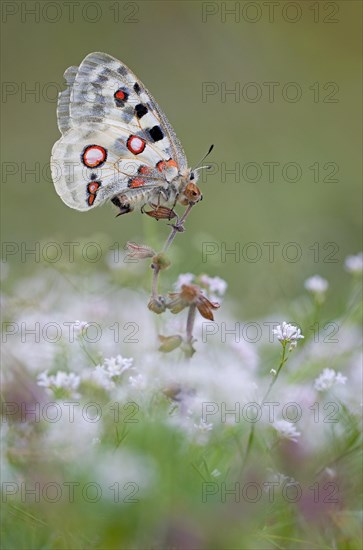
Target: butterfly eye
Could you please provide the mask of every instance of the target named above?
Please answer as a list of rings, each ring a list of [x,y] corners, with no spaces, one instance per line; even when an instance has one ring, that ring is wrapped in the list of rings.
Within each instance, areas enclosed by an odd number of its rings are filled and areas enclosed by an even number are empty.
[[[190,174],[190,180],[194,180],[195,178],[195,176],[193,172]]]

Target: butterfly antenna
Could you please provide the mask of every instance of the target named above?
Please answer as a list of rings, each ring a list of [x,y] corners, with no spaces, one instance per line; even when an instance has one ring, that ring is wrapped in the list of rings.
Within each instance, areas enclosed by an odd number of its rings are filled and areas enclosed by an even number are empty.
[[[209,149],[208,151],[203,157],[192,170],[193,171],[197,170],[198,169],[200,170],[204,168],[209,168],[209,166],[204,166],[200,167],[201,164],[205,159],[210,154],[214,147],[214,144],[212,144]]]

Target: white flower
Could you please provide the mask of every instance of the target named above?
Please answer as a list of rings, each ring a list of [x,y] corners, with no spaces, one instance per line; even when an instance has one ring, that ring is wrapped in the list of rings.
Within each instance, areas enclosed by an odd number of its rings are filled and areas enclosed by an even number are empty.
[[[363,269],[363,252],[361,252],[356,255],[352,255],[348,256],[345,260],[345,269],[349,272],[353,274],[357,274],[362,273]]]
[[[105,369],[104,365],[97,365],[94,370],[86,374],[85,378],[90,380],[107,391],[112,389],[116,386],[110,375]]]
[[[133,368],[133,358],[124,358],[120,355],[115,356],[117,357],[105,358],[103,365],[97,365],[93,371],[85,371],[84,378],[90,380],[106,390],[110,390],[116,387],[115,378],[121,376],[125,372]]]
[[[123,358],[120,354],[115,357],[107,358],[104,361],[104,367],[110,376],[111,377],[118,376],[122,375],[126,371],[131,369],[133,364],[133,358]]]
[[[38,375],[37,382],[38,385],[47,389],[57,394],[57,390],[62,389],[66,391],[70,396],[76,397],[80,396],[76,392],[79,386],[80,382],[80,377],[73,373],[68,373],[63,371],[59,371],[54,375],[48,376],[48,370]]]
[[[297,431],[296,427],[291,423],[283,419],[279,420],[278,420],[273,423],[273,427],[278,433],[282,438],[291,440],[292,441],[296,442],[299,437],[300,437],[301,433]]]
[[[207,275],[202,275],[200,278],[201,283],[207,287],[208,291],[209,292],[213,294],[215,293],[220,296],[224,295],[227,289],[228,285],[226,281],[219,277],[210,277]]]
[[[208,432],[212,430],[213,428],[213,424],[205,422],[205,421],[201,419],[199,422],[200,423],[194,423],[194,428],[202,433]]]
[[[75,335],[77,336],[81,336],[88,327],[89,325],[89,323],[85,321],[76,320],[73,325]]]
[[[211,476],[215,477],[219,477],[221,474],[221,473],[218,469],[214,469],[211,473]]]
[[[134,377],[130,376],[129,378],[129,382],[132,388],[139,390],[143,390],[145,389],[147,385],[146,383],[146,379],[142,374],[138,374],[138,375]]]
[[[182,286],[185,285],[189,285],[194,281],[195,277],[195,275],[191,273],[187,273],[183,274],[180,274],[174,286],[176,290],[180,291]]]
[[[325,368],[319,377],[315,381],[314,386],[317,391],[322,391],[326,390],[330,388],[336,384],[345,384],[348,379],[339,372],[338,373],[333,369]]]
[[[314,294],[323,294],[328,289],[329,285],[328,281],[320,276],[321,275],[315,275],[305,280],[304,288]]]
[[[273,331],[273,335],[274,333],[282,344],[291,343],[290,349],[296,346],[298,340],[305,337],[301,334],[301,330],[295,326],[284,321],[281,325],[278,325]]]

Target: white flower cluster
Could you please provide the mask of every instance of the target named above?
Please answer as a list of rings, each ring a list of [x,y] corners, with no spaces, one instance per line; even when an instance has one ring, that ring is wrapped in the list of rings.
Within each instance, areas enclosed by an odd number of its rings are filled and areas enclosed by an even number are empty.
[[[290,350],[296,347],[298,339],[302,339],[305,337],[301,334],[301,330],[295,326],[284,321],[281,325],[279,325],[273,330],[273,334],[276,335],[278,340],[283,344],[290,343]]]
[[[301,433],[297,431],[296,426],[286,420],[282,419],[280,420],[276,420],[273,424],[274,429],[276,430],[280,437],[284,439],[288,439],[292,441],[297,442],[297,439],[300,437]]]
[[[43,371],[45,372],[39,374],[37,378],[37,385],[48,389],[48,393],[52,393],[57,394],[57,391],[61,389],[65,391],[69,397],[77,398],[79,395],[76,391],[80,384],[80,377],[73,372],[69,373],[63,371],[59,371],[54,375],[48,375],[48,371]]]
[[[329,389],[337,384],[345,384],[348,378],[344,376],[339,372],[338,373],[333,369],[325,368],[319,377],[315,381],[314,386],[317,391],[323,391]]]
[[[102,365],[97,365],[93,371],[84,373],[84,379],[89,380],[106,390],[112,390],[115,386],[115,380],[127,371],[133,368],[133,358],[124,358],[120,355],[115,356],[117,357],[106,358]]]

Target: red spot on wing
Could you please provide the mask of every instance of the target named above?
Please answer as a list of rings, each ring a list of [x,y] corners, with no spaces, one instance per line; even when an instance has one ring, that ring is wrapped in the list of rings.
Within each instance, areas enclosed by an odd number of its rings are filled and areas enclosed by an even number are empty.
[[[167,160],[169,161],[160,161],[156,164],[156,168],[161,172],[168,168],[169,168],[173,167],[178,168],[177,162],[172,159]]]
[[[122,90],[118,90],[115,94],[115,98],[119,100],[124,100],[125,98],[125,92]]]
[[[135,188],[143,186],[145,184],[145,180],[144,180],[141,178],[134,178],[131,180],[129,180],[128,185],[129,188]]]
[[[91,182],[87,184],[87,189],[88,195],[87,202],[89,206],[92,206],[96,198],[97,193],[101,185],[101,182],[97,181],[91,181]]]
[[[138,136],[134,135],[131,135],[128,139],[126,144],[129,151],[136,155],[139,154],[144,151],[146,145],[146,141]]]
[[[150,175],[152,172],[151,168],[145,165],[143,165],[139,167],[138,172],[139,174],[146,175]]]
[[[88,145],[84,150],[81,157],[82,161],[84,165],[90,168],[97,167],[101,165],[106,161],[107,157],[107,152],[105,148],[101,146],[97,145]]]
[[[90,194],[95,194],[99,187],[100,187],[100,183],[96,181],[92,181],[92,182],[88,184],[87,189]]]

